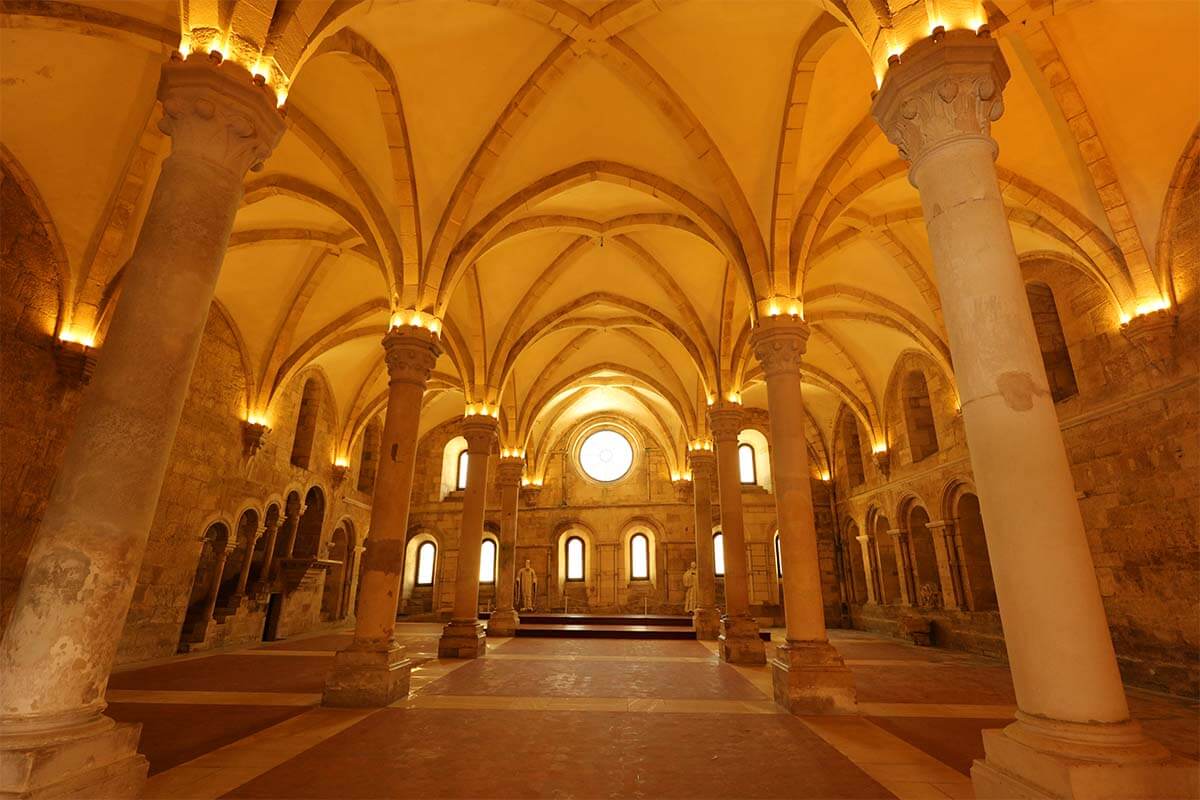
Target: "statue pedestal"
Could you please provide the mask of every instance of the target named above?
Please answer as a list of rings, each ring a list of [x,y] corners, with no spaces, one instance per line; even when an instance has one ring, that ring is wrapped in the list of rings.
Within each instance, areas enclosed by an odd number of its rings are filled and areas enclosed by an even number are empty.
[[[333,670],[326,682],[321,705],[332,707],[384,707],[408,695],[411,675],[411,661],[405,657],[405,648],[394,641],[379,649],[354,650],[350,648],[336,652]]]
[[[721,632],[719,637],[722,659],[729,663],[753,665],[766,663],[765,646],[759,634],[759,628],[756,620],[748,614],[744,616],[723,616],[721,623]]]
[[[516,629],[520,622],[519,616],[515,610],[510,608],[493,612],[487,624],[486,632],[488,636],[510,637],[515,635]]]
[[[693,626],[698,639],[710,641],[716,640],[720,637],[721,619],[717,608],[698,608],[693,611]]]
[[[484,624],[477,620],[451,620],[445,627],[438,644],[438,658],[475,658],[484,656],[486,651],[486,633]]]
[[[775,702],[793,714],[802,715],[857,713],[856,691],[853,676],[836,649],[827,642],[790,642],[777,646],[776,657],[772,660],[773,690]]]

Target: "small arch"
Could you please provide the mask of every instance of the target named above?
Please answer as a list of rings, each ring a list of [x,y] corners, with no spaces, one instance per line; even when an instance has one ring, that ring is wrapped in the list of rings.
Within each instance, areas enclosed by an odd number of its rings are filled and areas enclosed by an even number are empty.
[[[323,619],[330,620],[341,619],[344,615],[343,607],[344,589],[349,573],[348,569],[351,550],[349,535],[344,523],[338,523],[331,536],[327,557],[329,561],[340,562],[326,569],[321,604],[321,615]]]
[[[858,604],[866,603],[870,596],[868,590],[866,566],[864,560],[864,549],[858,539],[860,532],[855,520],[848,520],[843,537],[845,557],[848,565],[847,573],[849,578],[850,586],[847,596],[849,601]]]
[[[1079,394],[1069,349],[1051,286],[1041,282],[1028,282],[1025,288],[1046,375],[1053,401],[1057,403]]]
[[[723,532],[716,531],[712,535],[714,563],[714,572],[716,577],[725,577],[724,540]]]
[[[650,556],[649,540],[645,533],[637,532],[630,538],[629,547],[629,574],[631,582],[641,580],[646,581],[650,580],[650,568],[649,564]]]
[[[293,465],[305,469],[309,469],[319,416],[321,393],[320,381],[314,376],[307,379],[304,383],[293,442],[290,460]]]
[[[464,436],[455,436],[444,444],[442,455],[442,463],[439,499],[444,499],[452,493],[465,489],[466,483],[465,462],[467,451],[467,442]]]
[[[756,485],[758,481],[755,465],[755,450],[753,446],[747,443],[743,443],[738,445],[738,454],[739,474],[740,482],[744,485]]]
[[[924,507],[914,503],[908,509],[905,519],[912,574],[912,604],[924,607],[939,607],[942,602],[942,586],[938,561],[931,532],[928,526],[930,516]]]
[[[991,568],[983,519],[977,495],[964,491],[956,502],[956,545],[961,547],[960,560],[963,566],[966,600],[971,611],[994,611],[998,609],[995,586]]]
[[[900,574],[894,542],[889,532],[890,524],[886,516],[880,514],[875,517],[871,532],[878,575],[878,583],[882,594],[881,604],[895,605],[901,602]]]
[[[432,586],[434,582],[437,552],[437,545],[432,541],[427,541],[420,544],[417,548],[415,586]]]
[[[901,393],[905,423],[908,435],[910,456],[913,463],[920,461],[938,452],[939,446],[928,386],[924,373],[917,368],[906,373],[902,382]]]
[[[494,585],[497,579],[499,546],[498,541],[494,536],[485,535],[481,543],[479,579],[480,584],[489,585]]]
[[[465,490],[467,486],[469,471],[469,451],[464,449],[458,454],[456,466],[456,473],[455,490]]]
[[[317,486],[312,486],[305,495],[304,508],[299,520],[295,542],[292,551],[293,558],[318,558],[322,535],[325,512],[325,500],[323,491]]]
[[[783,575],[783,568],[781,544],[781,538],[780,534],[777,530],[774,536],[774,551],[776,570],[776,579],[782,579]]]
[[[584,581],[586,576],[586,544],[580,536],[572,536],[567,538],[564,546],[565,556],[565,581]]]
[[[845,459],[847,484],[851,489],[860,486],[865,482],[865,471],[862,453],[862,446],[858,423],[855,415],[849,412],[848,408],[842,407],[837,435]]]
[[[360,492],[371,494],[374,488],[379,461],[382,433],[380,421],[377,416],[369,422],[364,430],[360,447],[359,470],[356,488]]]
[[[745,485],[758,485],[768,491],[772,491],[772,481],[769,446],[769,442],[763,432],[755,428],[746,428],[739,432],[738,439],[739,470],[741,481]]]

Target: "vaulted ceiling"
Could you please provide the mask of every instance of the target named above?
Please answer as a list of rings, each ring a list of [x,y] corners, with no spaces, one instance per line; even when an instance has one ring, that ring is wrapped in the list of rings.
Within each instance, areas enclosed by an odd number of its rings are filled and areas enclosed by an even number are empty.
[[[7,0],[0,6],[3,118],[0,140],[38,186],[71,264],[62,330],[102,339],[113,290],[168,144],[155,128],[158,66],[172,48],[217,49],[264,73],[285,104],[289,129],[263,171],[250,174],[216,297],[240,336],[249,384],[246,413],[268,417],[281,386],[315,365],[330,383],[347,454],[364,425],[382,410],[386,383],[380,339],[394,310],[415,309],[442,319],[445,345],[421,422],[424,431],[481,402],[500,406],[504,445],[536,454],[572,423],[599,412],[636,417],[680,465],[687,441],[704,434],[706,401],[734,393],[750,406],[765,407],[765,393],[747,343],[752,317],[779,303],[799,302],[812,328],[805,378],[815,451],[822,452],[840,405],[848,403],[874,441],[882,437],[881,403],[897,358],[914,349],[948,372],[948,349],[919,202],[903,163],[869,117],[869,103],[888,55],[937,24],[979,25],[984,14],[972,1],[916,2],[891,9],[881,0],[621,0],[198,2],[119,1],[51,4]],[[999,165],[1019,253],[1051,256],[1093,277],[1111,298],[1113,318],[1168,290],[1156,257],[1166,188],[1200,117],[1200,5],[1169,0],[1031,3],[1001,0],[987,14],[1013,73],[998,125]]]

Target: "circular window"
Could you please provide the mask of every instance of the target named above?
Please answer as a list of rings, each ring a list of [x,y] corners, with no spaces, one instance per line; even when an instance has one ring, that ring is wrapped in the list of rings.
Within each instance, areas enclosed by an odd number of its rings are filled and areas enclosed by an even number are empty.
[[[589,435],[584,441],[579,453],[580,466],[587,475],[596,481],[609,482],[615,481],[625,476],[631,467],[633,460],[633,449],[627,438],[613,430],[602,430]]]

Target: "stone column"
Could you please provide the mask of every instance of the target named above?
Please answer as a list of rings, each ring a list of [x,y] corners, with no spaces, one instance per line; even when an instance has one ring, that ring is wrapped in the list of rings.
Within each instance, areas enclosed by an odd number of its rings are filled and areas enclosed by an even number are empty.
[[[256,544],[265,531],[265,526],[257,526],[253,532],[246,539],[246,549],[234,596],[236,605],[240,605],[246,591],[250,570]]]
[[[214,542],[214,547],[216,559],[214,566],[214,579],[206,600],[203,621],[206,630],[215,619],[215,611],[221,583],[228,557],[236,548],[236,538],[232,538],[219,545]],[[208,639],[206,634],[203,639]]]
[[[911,556],[908,546],[908,537],[905,531],[899,528],[893,528],[886,532],[892,540],[894,554],[898,572],[898,580],[901,606],[916,606],[916,595],[911,564]]]
[[[958,567],[958,555],[954,542],[953,521],[929,521],[926,526],[930,533],[937,563],[941,588],[943,608],[951,610],[956,610],[965,605],[965,597],[962,592],[961,573]]]
[[[463,435],[467,440],[468,462],[467,486],[464,492],[462,518],[458,552],[454,607],[451,620],[444,628],[438,647],[439,658],[474,658],[484,656],[486,649],[485,626],[478,618],[479,573],[487,483],[489,457],[496,439],[497,419],[486,415],[469,416],[464,420]]]
[[[60,472],[32,546],[10,624],[0,645],[0,672],[4,677],[0,706],[0,760],[0,794],[126,797],[136,795],[145,779],[146,760],[135,751],[139,725],[117,724],[102,715],[106,685],[139,570],[212,297],[241,195],[244,174],[268,156],[285,129],[273,92],[255,84],[243,68],[195,54],[185,62],[177,58],[163,65],[157,94],[165,112],[159,126],[171,139],[171,153],[164,161],[131,258],[125,268],[113,320],[65,451]]]
[[[973,473],[978,487],[1018,707],[1016,722],[1001,730],[984,732],[986,760],[976,761],[972,771],[977,797],[1174,797],[1200,794],[1196,773],[1184,765],[1167,765],[1168,751],[1145,736],[1129,714],[1058,421],[1048,386],[994,164],[997,148],[989,127],[1003,112],[1001,93],[1010,75],[999,46],[985,34],[954,30],[915,43],[889,68],[871,111],[888,137],[911,163],[910,180],[919,191],[959,390]]]
[[[353,548],[354,558],[354,564],[347,599],[346,614],[350,616],[356,615],[356,604],[358,593],[359,582],[362,569],[362,563],[363,555],[366,549],[362,544]]]
[[[294,547],[298,534],[298,526],[303,515],[306,509],[306,506],[302,500],[293,514],[289,514],[286,519],[284,525],[284,541],[282,558],[293,558]]]
[[[726,610],[721,622],[720,648],[725,661],[742,664],[762,664],[766,662],[764,645],[760,637],[757,621],[750,615],[747,559],[737,447],[743,419],[742,408],[735,403],[721,402],[709,408],[710,427],[714,434],[722,532],[724,537],[725,587]]]
[[[716,584],[712,532],[712,491],[714,476],[715,458],[712,449],[697,449],[689,452],[688,457],[692,476],[695,529],[697,576],[697,606],[693,613],[693,624],[699,640],[717,640],[720,633],[720,615],[716,602]]]
[[[266,526],[265,533],[264,555],[256,581],[256,588],[259,593],[266,592],[269,588],[270,569],[273,563],[274,552],[281,523],[283,520],[282,516],[277,515],[275,519]]]
[[[487,632],[488,636],[513,636],[520,621],[514,605],[515,549],[518,526],[518,509],[522,475],[524,468],[524,459],[520,457],[503,457],[499,463],[497,481],[500,491],[501,508],[499,546],[499,568],[497,578],[497,597],[496,608],[488,621]]]
[[[775,702],[795,714],[855,713],[857,706],[853,677],[837,650],[830,644],[826,633],[811,480],[800,367],[809,334],[808,325],[797,316],[777,316],[760,319],[752,334],[751,345],[763,369],[767,389],[770,424],[769,452],[778,519],[787,642],[779,646],[771,663]]]
[[[872,567],[870,552],[870,537],[864,534],[860,534],[856,538],[860,546],[862,563],[863,561],[865,579],[867,590],[867,602],[876,604],[880,604],[880,599],[878,595],[874,573]]]
[[[335,656],[334,668],[324,687],[323,705],[347,707],[381,707],[408,695],[411,667],[404,647],[395,641],[394,632],[406,544],[422,398],[440,350],[437,334],[415,326],[401,326],[390,329],[382,339],[390,384],[368,532],[369,542],[360,571],[359,586],[362,596],[356,615],[354,641]]]

